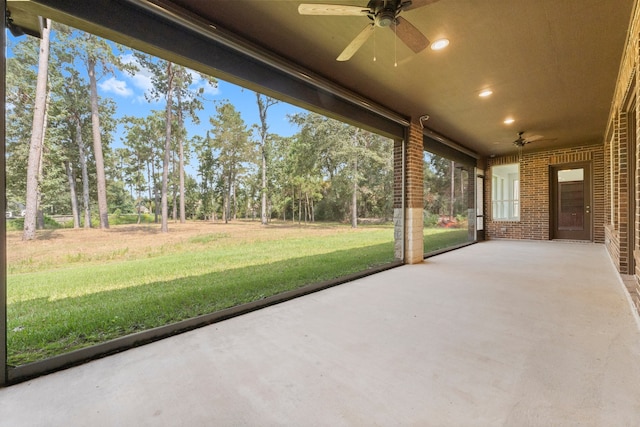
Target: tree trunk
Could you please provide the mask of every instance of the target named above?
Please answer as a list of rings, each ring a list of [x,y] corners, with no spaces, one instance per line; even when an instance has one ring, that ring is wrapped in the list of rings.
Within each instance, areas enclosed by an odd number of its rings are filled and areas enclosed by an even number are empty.
[[[357,228],[357,215],[358,217],[357,208],[357,193],[358,189],[357,176],[357,170],[358,168],[357,163],[357,159],[354,163],[354,176],[353,180],[352,203],[352,225],[351,223],[352,228]]]
[[[311,216],[310,209],[310,205],[308,192],[305,192],[305,197],[306,201],[305,208],[305,223],[310,222]]]
[[[172,193],[172,219],[174,223],[177,222],[178,216],[178,202],[177,197],[178,197],[177,193],[177,189],[178,188],[174,187]]]
[[[87,62],[90,85],[91,113],[92,123],[92,130],[94,154],[96,169],[98,203],[98,207],[100,222],[100,229],[109,229],[105,170],[102,145],[98,103],[97,85],[95,71],[96,61],[91,56]]]
[[[237,194],[236,188],[235,181],[234,179],[233,188],[233,220],[236,220],[237,218]]]
[[[151,173],[153,160],[151,157],[151,161],[147,162],[147,174],[148,190],[149,200],[150,206],[153,200],[152,187],[152,182],[153,182]]]
[[[172,165],[173,169],[171,174],[174,178],[174,182],[172,186],[172,218],[175,224],[176,221],[177,223],[178,210],[177,203],[177,193],[178,189],[175,184],[176,162],[175,157],[175,153],[172,153],[173,157]]]
[[[263,146],[261,151],[262,155],[262,174],[261,209],[261,225],[267,225],[268,221],[267,210],[267,181],[266,170],[267,166],[266,153],[264,146],[264,141]]]
[[[293,186],[292,189],[292,223],[296,222],[295,221],[295,186]]]
[[[228,222],[228,215],[229,195],[227,191],[226,193],[223,197],[223,220],[226,225]]]
[[[224,210],[224,216],[225,224],[228,223],[230,217],[231,211],[231,201],[232,179],[232,174],[230,171],[227,176],[227,189],[226,193],[227,193]]]
[[[158,224],[160,213],[160,202],[156,177],[155,163],[152,159],[151,166],[152,180],[150,181],[152,186],[153,194],[153,199],[154,223]]]
[[[45,228],[44,213],[42,209],[42,190],[40,185],[38,185],[37,190],[37,207],[36,224],[36,228],[41,230]],[[44,176],[43,172],[44,162],[44,136],[46,133],[46,125],[47,119],[46,108],[45,111],[45,117],[43,135],[41,154],[38,169],[38,182],[41,183]]]
[[[48,116],[49,100],[50,96],[48,95],[45,102],[45,115],[43,125],[42,139],[41,146],[41,152],[39,164],[38,177],[38,182],[42,182],[44,175],[44,167],[45,143],[45,136],[47,131],[48,121]],[[45,229],[45,223],[44,214],[42,206],[42,189],[40,185],[38,185],[37,192],[37,212],[36,229]]]
[[[171,136],[172,114],[172,103],[173,79],[172,62],[167,62],[167,77],[166,112],[166,128],[163,165],[161,204],[162,204],[161,223],[161,232],[166,233],[168,232],[168,183],[169,165],[171,158]]]
[[[80,228],[80,213],[78,207],[78,201],[75,181],[75,177],[72,166],[69,160],[62,162],[67,175],[70,191],[70,198],[72,210],[73,220],[73,228],[76,229]]]
[[[36,236],[36,221],[38,193],[38,171],[42,154],[42,149],[46,104],[48,72],[49,41],[51,21],[48,18],[42,32],[42,38],[40,42],[38,71],[32,127],[32,131],[29,149],[28,165],[27,170],[25,218],[24,219],[23,240],[33,240]]]
[[[450,197],[449,221],[453,220],[454,214],[454,210],[455,188],[455,163],[452,159],[451,164],[451,178]]]
[[[301,224],[302,206],[302,190],[299,195],[298,202],[298,220],[299,224]]]
[[[82,129],[80,123],[80,119],[76,116],[76,142],[78,146],[79,154],[79,158],[81,169],[82,180],[83,196],[84,227],[85,228],[91,228],[91,215],[90,206],[89,183],[88,171],[86,163],[86,153],[83,139],[82,138]]]
[[[260,144],[262,159],[262,172],[261,195],[261,225],[267,225],[269,217],[267,207],[268,194],[267,181],[267,141],[268,133],[267,114],[269,107],[278,103],[278,101],[260,94],[256,92],[256,97],[260,120]]]
[[[182,109],[180,91],[177,92],[178,111],[179,135],[178,139],[179,159],[179,197],[180,219],[180,223],[183,224],[186,222],[185,204],[185,182],[184,159],[184,150],[183,133],[182,131],[184,126],[183,121]]]
[[[141,197],[141,192],[142,191],[138,190],[137,205],[137,220],[136,224],[140,224],[141,222],[141,216],[142,212],[141,205],[142,200]]]

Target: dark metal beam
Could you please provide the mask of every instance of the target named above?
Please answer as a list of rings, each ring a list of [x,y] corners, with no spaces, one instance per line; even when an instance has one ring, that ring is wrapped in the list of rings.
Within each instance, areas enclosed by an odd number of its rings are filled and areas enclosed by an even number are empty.
[[[0,327],[0,359],[3,365],[2,374],[0,378],[0,386],[4,386],[8,380],[7,353],[7,318],[6,253],[6,219],[0,222]],[[3,77],[0,81],[0,97],[1,101],[0,112],[0,140],[3,142],[0,145],[0,188],[2,188],[3,195],[0,199],[0,209],[6,212],[6,196],[5,139],[5,116],[6,94],[6,81],[4,74],[6,59],[4,52],[6,52],[6,32],[4,28],[0,37],[0,44],[3,50],[2,58],[0,61],[0,69],[3,70]],[[6,11],[6,0],[2,0],[3,16]]]

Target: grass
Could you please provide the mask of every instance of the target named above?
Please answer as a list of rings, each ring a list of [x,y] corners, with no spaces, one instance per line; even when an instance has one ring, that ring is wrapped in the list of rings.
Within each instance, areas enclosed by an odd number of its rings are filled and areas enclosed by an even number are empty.
[[[469,241],[469,232],[466,228],[462,229],[450,228],[452,229],[440,228],[424,228],[424,252],[425,254],[456,245],[465,243]]]
[[[19,236],[8,235],[8,364],[15,366],[39,360],[136,332],[264,298],[309,284],[335,278],[394,261],[393,227],[389,226],[368,226],[354,230],[338,224],[322,224],[297,226],[278,224],[265,227],[253,224],[220,224],[200,223],[181,227],[175,224],[168,235],[159,233],[154,226],[114,227],[110,231],[86,230],[60,230],[29,243],[19,242]],[[439,242],[456,237],[449,229],[431,233]]]

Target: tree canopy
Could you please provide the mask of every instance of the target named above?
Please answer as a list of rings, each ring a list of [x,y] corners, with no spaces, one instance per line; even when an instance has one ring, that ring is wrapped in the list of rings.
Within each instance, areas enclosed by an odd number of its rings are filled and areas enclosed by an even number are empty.
[[[205,81],[214,88],[219,81],[176,64],[141,53],[63,26],[55,26],[52,34],[44,94],[45,103],[38,107],[36,86],[43,73],[38,65],[40,45],[30,36],[11,43],[7,67],[7,199],[15,205],[26,205],[31,193],[38,195],[34,206],[44,215],[71,215],[74,227],[109,226],[108,215],[119,214],[149,215],[167,231],[171,210],[174,220],[198,219],[230,221],[237,218],[257,219],[266,225],[274,219],[302,222],[341,221],[357,226],[359,218],[391,219],[392,213],[393,173],[391,140],[312,112],[293,113],[287,120],[298,132],[285,136],[270,131],[270,114],[280,101],[256,92],[254,108],[258,112],[256,122],[248,122],[245,117],[252,116],[229,100],[208,98],[196,81]],[[101,92],[99,81],[120,73],[134,75],[143,71],[149,76],[150,86],[143,101],[155,107],[140,115],[122,115],[116,102]],[[28,188],[27,161],[35,127],[41,129],[40,146],[35,147],[41,158],[33,168],[34,184]],[[34,125],[34,113],[39,109],[46,114]],[[203,132],[193,125],[208,124]]]

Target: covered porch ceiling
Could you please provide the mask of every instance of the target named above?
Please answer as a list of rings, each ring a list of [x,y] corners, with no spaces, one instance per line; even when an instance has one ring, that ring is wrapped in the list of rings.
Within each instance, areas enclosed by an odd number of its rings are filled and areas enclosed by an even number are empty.
[[[113,10],[104,10],[105,20],[118,19],[118,3],[137,4],[185,12],[184,17],[196,16],[217,30],[225,30],[263,51],[272,53],[301,69],[308,70],[343,88],[411,120],[428,115],[424,126],[483,156],[516,153],[514,142],[519,131],[542,138],[524,147],[528,150],[602,143],[633,6],[634,0],[541,0],[533,2],[526,0],[413,0],[417,3],[400,14],[431,41],[444,37],[451,41],[445,50],[437,51],[427,48],[416,53],[405,45],[390,28],[375,28],[372,35],[348,61],[337,61],[336,57],[370,21],[366,16],[303,16],[297,11],[301,1],[238,0],[230,1],[184,0],[127,1],[113,1]],[[55,1],[8,1],[8,8],[42,13],[42,3],[55,10]],[[367,8],[368,0],[305,0],[304,3],[329,3]],[[126,31],[115,36],[96,27],[93,32],[127,43]],[[494,93],[485,99],[478,95],[486,88]],[[511,125],[503,122],[509,116],[515,120]]]

